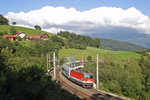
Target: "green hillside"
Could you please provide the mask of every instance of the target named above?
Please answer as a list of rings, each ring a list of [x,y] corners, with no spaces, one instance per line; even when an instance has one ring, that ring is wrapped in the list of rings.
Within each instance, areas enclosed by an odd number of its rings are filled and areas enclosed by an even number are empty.
[[[148,49],[141,46],[136,45],[131,43],[126,42],[122,42],[114,40],[108,39],[101,39],[101,48],[104,49],[117,50],[121,51],[119,50],[124,51],[140,51]],[[28,35],[34,35],[42,33],[46,33],[51,36],[52,35],[54,34],[48,32],[37,30],[30,28],[23,27],[19,26],[3,25],[0,25],[0,32],[4,32],[5,31],[9,33],[10,33],[10,28],[12,27],[16,27],[14,28],[18,31],[16,32],[24,32]]]
[[[148,49],[146,48],[132,43],[126,42],[122,42],[114,40],[108,39],[102,39],[101,37],[101,47],[104,49],[118,50],[129,51],[140,51]]]
[[[84,50],[72,49],[67,49],[63,48],[60,50],[59,51],[59,55],[62,57],[69,57],[73,55],[76,55],[76,59],[79,60],[81,60],[83,55],[84,59],[87,59],[87,56],[92,56],[93,59],[96,59],[96,54],[99,54],[99,59],[103,59],[104,57],[107,53],[111,53],[112,57],[116,60],[126,59],[131,57],[134,58],[139,58],[140,56],[141,55],[134,52],[126,51],[116,51],[101,49],[99,49],[91,47],[86,47],[88,48]]]
[[[60,36],[61,36],[67,39],[70,42],[67,44],[71,44],[72,42],[72,46],[74,44],[73,43],[77,45],[78,44],[80,44],[82,48],[87,46],[99,48],[112,50],[131,51],[140,51],[148,49],[138,45],[136,45],[132,43],[126,42],[122,42],[114,40],[109,39],[105,39],[93,38],[89,36],[77,35],[79,34],[72,33],[65,31],[64,32],[60,32],[56,34]],[[75,47],[80,47],[78,46],[73,46]]]
[[[24,32],[28,35],[34,35],[42,33],[48,33],[46,34],[51,35],[53,34],[45,31],[36,30],[31,28],[29,28],[18,26],[4,25],[0,25],[0,32],[8,31],[6,32],[10,33],[10,28],[12,27],[16,27],[14,28],[18,31],[16,32]]]

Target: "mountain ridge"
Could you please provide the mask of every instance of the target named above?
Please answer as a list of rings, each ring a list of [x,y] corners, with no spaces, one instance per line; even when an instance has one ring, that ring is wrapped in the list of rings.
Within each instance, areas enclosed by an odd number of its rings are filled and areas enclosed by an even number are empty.
[[[149,42],[150,38],[150,35],[149,34],[139,33],[132,32],[130,33],[124,32],[118,33],[120,32],[116,33],[118,32],[114,33],[94,33],[87,36],[90,36],[94,38],[102,38],[115,40],[123,42],[128,42],[138,45],[142,46],[146,48],[150,48],[150,40]]]
[[[147,50],[147,48],[141,46],[128,42],[121,42],[116,40],[106,39],[100,38],[101,40],[101,48],[104,49],[118,50],[129,51],[140,51]]]

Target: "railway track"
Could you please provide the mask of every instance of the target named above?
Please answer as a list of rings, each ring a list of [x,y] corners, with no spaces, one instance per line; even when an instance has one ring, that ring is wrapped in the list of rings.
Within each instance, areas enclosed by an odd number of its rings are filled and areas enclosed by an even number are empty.
[[[56,77],[58,82],[60,82],[61,86],[65,89],[69,91],[70,93],[75,94],[81,98],[83,99],[90,100],[126,100],[128,99],[124,98],[108,93],[106,93],[106,92],[94,89],[87,89],[80,87],[80,86],[73,83],[69,81],[66,77],[62,75],[61,71],[61,67],[59,67],[58,69],[57,67],[56,73]],[[53,71],[51,74],[53,78]]]

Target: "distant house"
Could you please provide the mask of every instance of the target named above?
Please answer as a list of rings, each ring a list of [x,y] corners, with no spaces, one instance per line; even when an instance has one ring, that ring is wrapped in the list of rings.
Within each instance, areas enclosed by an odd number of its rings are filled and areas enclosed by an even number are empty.
[[[23,38],[27,37],[27,34],[23,32],[18,32],[17,36],[21,37],[19,38]]]
[[[12,41],[14,40],[18,40],[16,38],[18,37],[23,38],[27,36],[24,32],[20,32],[16,33],[9,33],[8,35],[4,35],[2,36]]]
[[[150,55],[150,52],[146,52],[146,53]]]
[[[25,37],[28,39],[26,40],[30,40],[39,39],[48,40],[49,36],[45,33],[45,34],[32,35]]]
[[[16,37],[16,35],[12,35],[8,34],[10,35],[4,35],[2,36],[10,40],[11,41],[16,40],[17,35]]]
[[[49,37],[46,33],[44,34],[33,35],[27,36],[27,34],[23,32],[20,32],[16,33],[9,33],[8,35],[4,35],[2,36],[12,41],[14,40],[17,41],[19,36],[21,39],[26,38],[27,40],[31,40],[38,39],[48,40]]]

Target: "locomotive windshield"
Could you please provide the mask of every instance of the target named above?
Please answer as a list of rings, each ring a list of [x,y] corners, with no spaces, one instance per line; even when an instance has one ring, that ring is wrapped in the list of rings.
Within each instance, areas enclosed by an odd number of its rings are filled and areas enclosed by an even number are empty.
[[[93,75],[84,74],[84,78],[90,79],[93,78]]]
[[[84,77],[85,78],[89,78],[89,75],[85,74]]]

